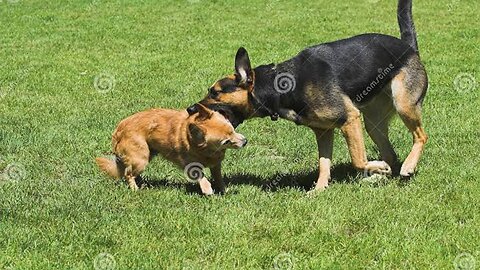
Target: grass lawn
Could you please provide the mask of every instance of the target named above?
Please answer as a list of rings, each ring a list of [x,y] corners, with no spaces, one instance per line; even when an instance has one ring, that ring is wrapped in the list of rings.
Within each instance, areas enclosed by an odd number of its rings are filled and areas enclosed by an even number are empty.
[[[110,136],[118,121],[135,112],[153,107],[185,108],[201,99],[214,81],[233,71],[233,59],[238,46],[248,48],[253,65],[284,61],[305,47],[366,32],[378,32],[399,36],[395,0],[308,1],[264,0],[227,1],[205,0],[72,0],[50,1],[26,0],[0,0],[0,269],[374,269],[473,269],[480,266],[480,157],[479,153],[480,25],[478,20],[479,0],[414,0],[414,12],[421,54],[430,77],[430,86],[424,105],[424,124],[430,138],[415,177],[409,183],[396,178],[374,184],[363,183],[362,174],[352,171],[345,141],[337,131],[335,141],[333,179],[329,190],[314,197],[307,197],[305,192],[317,177],[317,152],[313,132],[286,121],[272,122],[268,119],[251,119],[237,129],[251,141],[245,149],[228,152],[224,165],[224,174],[229,183],[227,195],[206,198],[196,194],[181,172],[165,161],[156,159],[145,172],[149,185],[135,194],[128,190],[126,184],[109,181],[95,166],[93,159],[110,151]],[[408,154],[413,140],[398,117],[390,128],[392,141],[402,160]],[[377,159],[377,152],[370,139],[366,139],[369,159]]]

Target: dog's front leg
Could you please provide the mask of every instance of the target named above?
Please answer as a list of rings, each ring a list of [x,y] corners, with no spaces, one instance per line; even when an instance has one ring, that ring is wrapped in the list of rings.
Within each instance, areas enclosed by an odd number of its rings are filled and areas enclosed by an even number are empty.
[[[319,191],[323,191],[328,187],[328,183],[330,179],[330,171],[333,148],[334,134],[333,129],[331,130],[313,129],[314,133],[315,133],[318,147],[319,157],[319,176],[315,188],[311,192]]]
[[[223,194],[225,193],[225,188],[226,186],[223,180],[222,172],[221,171],[221,163],[219,163],[219,164],[215,166],[210,168],[213,180],[213,188],[216,193]]]
[[[202,177],[198,182],[202,192],[205,195],[213,195],[214,193],[213,189],[212,188],[211,184],[206,177]]]

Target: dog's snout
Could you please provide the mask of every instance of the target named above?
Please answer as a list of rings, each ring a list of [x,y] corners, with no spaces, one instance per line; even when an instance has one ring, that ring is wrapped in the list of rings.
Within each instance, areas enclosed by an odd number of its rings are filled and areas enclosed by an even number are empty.
[[[198,113],[198,111],[195,105],[193,105],[187,108],[187,113],[188,111],[189,115],[192,115],[196,113],[197,111]]]
[[[241,134],[238,134],[237,139],[237,143],[238,147],[242,147],[246,146],[246,145],[248,142],[247,138]]]

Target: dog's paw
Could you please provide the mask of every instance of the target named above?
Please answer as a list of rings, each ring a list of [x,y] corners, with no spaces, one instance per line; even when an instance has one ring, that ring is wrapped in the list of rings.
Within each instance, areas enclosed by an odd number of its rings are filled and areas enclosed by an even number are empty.
[[[129,184],[129,187],[131,191],[135,192],[139,190],[139,188],[137,184],[135,183],[133,184]]]
[[[370,175],[376,174],[385,175],[390,175],[392,174],[392,170],[391,168],[386,162],[382,161],[369,161],[365,167],[365,174],[369,176]]]
[[[214,192],[212,188],[211,190],[203,191],[202,190],[203,195],[208,196],[210,196],[214,195]]]
[[[314,197],[319,194],[325,191],[328,187],[328,185],[324,186],[318,186],[318,184],[315,188],[307,192],[307,197]]]
[[[404,164],[401,169],[400,172],[400,176],[405,178],[409,178],[413,176],[415,172],[415,169],[405,165],[406,164]]]
[[[214,191],[212,187],[210,182],[208,180],[204,179],[203,179],[199,181],[200,189],[201,187],[202,194],[209,196],[214,194]]]

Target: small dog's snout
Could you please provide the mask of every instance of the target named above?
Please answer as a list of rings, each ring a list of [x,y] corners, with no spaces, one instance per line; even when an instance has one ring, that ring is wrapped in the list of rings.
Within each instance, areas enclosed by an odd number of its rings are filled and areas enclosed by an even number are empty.
[[[248,142],[249,141],[245,138],[244,137],[242,147],[246,146]]]

